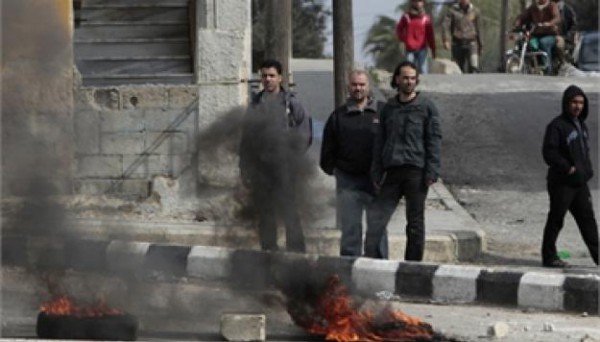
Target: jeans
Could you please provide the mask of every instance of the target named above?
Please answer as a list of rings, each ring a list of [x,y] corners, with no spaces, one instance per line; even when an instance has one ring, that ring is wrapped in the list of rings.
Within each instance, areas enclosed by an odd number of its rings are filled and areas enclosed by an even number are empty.
[[[423,257],[425,244],[425,232],[424,211],[428,188],[425,183],[422,169],[415,167],[399,167],[386,170],[385,180],[378,195],[373,203],[373,208],[370,219],[371,223],[367,230],[365,245],[365,257],[380,258],[377,252],[379,242],[401,198],[405,196],[406,204],[406,227],[407,243],[404,260],[420,261]]]
[[[548,59],[545,64],[545,74],[549,74],[551,70],[553,54],[553,49],[556,44],[556,37],[551,35],[547,35],[549,36],[538,37],[540,49],[545,52],[547,53]]]
[[[368,219],[373,199],[373,190],[371,181],[369,175],[352,175],[336,169],[335,173],[336,183],[336,225],[341,232],[340,251],[340,255],[345,256],[362,256],[363,252],[363,233],[362,222],[363,212],[366,212]],[[378,247],[377,254],[384,258],[388,258],[388,238],[385,232],[381,236]],[[367,218],[367,220],[367,227],[371,224]]]
[[[473,40],[454,40],[452,43],[452,59],[456,62],[463,73],[475,73],[480,71],[479,64],[479,60],[478,45],[477,41]]]
[[[413,51],[406,51],[406,60],[416,64],[419,72],[421,74],[427,74],[428,72],[427,49],[428,48],[424,48],[419,50]]]
[[[594,215],[591,195],[587,184],[576,188],[561,184],[553,184],[549,183],[547,186],[550,200],[550,208],[544,230],[542,246],[542,260],[544,264],[549,264],[553,261],[559,259],[557,254],[556,243],[559,234],[564,224],[564,218],[567,211],[571,212],[575,220],[584,241],[595,263],[598,265],[598,248],[599,242],[597,222]]]

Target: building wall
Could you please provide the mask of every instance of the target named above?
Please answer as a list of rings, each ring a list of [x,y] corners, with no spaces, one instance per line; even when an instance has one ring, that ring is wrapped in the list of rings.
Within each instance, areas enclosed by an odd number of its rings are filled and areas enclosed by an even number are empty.
[[[242,106],[247,102],[250,55],[250,14],[248,0],[196,0],[196,19],[195,84],[187,85],[137,85],[113,87],[90,87],[76,86],[75,135],[76,145],[74,168],[76,193],[91,194],[112,194],[143,197],[149,195],[153,177],[158,176],[167,176],[184,182],[182,188],[193,189],[198,181],[218,185],[230,184],[237,176],[235,155],[223,154],[219,160],[204,160],[198,156],[204,154],[198,148],[198,138],[212,125],[219,122],[234,108]]]
[[[73,76],[72,19],[71,0],[40,1],[36,0],[2,0],[2,172],[3,195],[44,194],[63,194],[72,192],[73,128]]]

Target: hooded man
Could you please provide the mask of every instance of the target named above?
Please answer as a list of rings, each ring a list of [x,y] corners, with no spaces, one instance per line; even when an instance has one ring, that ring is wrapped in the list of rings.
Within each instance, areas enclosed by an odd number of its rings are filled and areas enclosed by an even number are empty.
[[[564,92],[562,104],[562,113],[551,121],[546,128],[543,145],[543,157],[548,166],[547,185],[550,201],[550,208],[545,226],[542,247],[542,262],[545,267],[564,267],[569,265],[557,256],[556,242],[562,228],[567,210],[571,212],[577,224],[584,241],[595,263],[598,264],[598,229],[594,214],[591,195],[587,183],[593,176],[592,166],[589,154],[589,136],[585,121],[588,115],[588,99],[584,92],[576,86],[571,85]]]

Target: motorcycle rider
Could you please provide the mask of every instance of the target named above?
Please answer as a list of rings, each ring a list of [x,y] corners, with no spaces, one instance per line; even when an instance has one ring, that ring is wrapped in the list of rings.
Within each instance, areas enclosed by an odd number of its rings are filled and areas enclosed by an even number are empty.
[[[548,60],[545,64],[545,74],[550,74],[551,70],[553,54],[553,49],[556,45],[558,30],[560,23],[560,13],[557,4],[548,0],[535,0],[535,3],[531,4],[514,22],[513,27],[516,30],[523,25],[534,25],[535,27],[532,33],[532,37],[537,39],[539,43],[539,48],[547,54]]]

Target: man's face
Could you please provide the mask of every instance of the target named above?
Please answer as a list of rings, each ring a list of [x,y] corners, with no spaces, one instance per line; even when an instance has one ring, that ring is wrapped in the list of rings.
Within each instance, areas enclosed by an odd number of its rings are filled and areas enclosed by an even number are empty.
[[[411,6],[416,9],[422,9],[424,6],[424,0],[411,0]]]
[[[572,116],[576,118],[580,116],[583,110],[584,106],[584,97],[580,95],[579,95],[572,97],[569,103],[569,111]]]
[[[280,88],[282,80],[282,77],[273,66],[269,68],[262,68],[260,72],[261,74],[261,82],[265,91],[268,92],[277,92]]]
[[[406,95],[410,95],[415,91],[418,81],[417,71],[409,66],[405,66],[400,69],[400,72],[396,79],[396,83],[398,86],[400,92]]]
[[[353,74],[350,79],[349,86],[349,91],[351,98],[359,102],[366,98],[369,92],[369,86],[368,77],[364,74]]]

